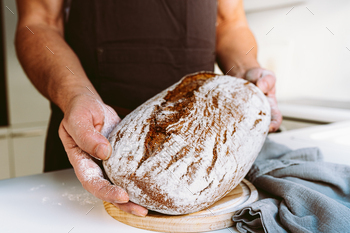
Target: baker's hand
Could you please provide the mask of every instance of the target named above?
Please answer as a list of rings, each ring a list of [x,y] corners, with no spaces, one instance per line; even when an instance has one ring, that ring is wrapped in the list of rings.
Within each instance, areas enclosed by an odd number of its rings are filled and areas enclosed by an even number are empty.
[[[266,95],[271,107],[271,123],[269,128],[269,132],[273,132],[277,130],[281,124],[282,122],[282,116],[280,110],[278,109],[277,102],[275,94],[275,86],[276,78],[273,72],[271,71],[260,68],[254,68],[249,70],[248,70],[243,78],[253,83],[262,90],[262,92]]]
[[[99,160],[104,160],[109,158],[112,152],[112,148],[109,142],[106,138],[113,128],[121,120],[112,108],[106,105],[92,96],[86,94],[77,96],[70,101],[66,108],[64,118],[61,123],[59,129],[59,135],[69,159],[79,180],[82,184],[84,188],[98,198],[108,202],[112,203],[123,211],[139,216],[143,216],[147,215],[147,209],[129,201],[129,197],[126,191],[120,187],[112,184],[103,177],[103,173],[101,169],[95,162],[91,156]]]

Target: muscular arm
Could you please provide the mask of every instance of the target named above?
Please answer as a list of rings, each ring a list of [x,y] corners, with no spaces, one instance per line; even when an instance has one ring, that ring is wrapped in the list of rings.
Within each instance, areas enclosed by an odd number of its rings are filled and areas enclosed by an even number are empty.
[[[67,103],[75,96],[82,94],[91,94],[86,85],[95,93],[94,97],[100,99],[97,93],[93,88],[82,67],[78,58],[64,40],[63,19],[63,6],[64,0],[57,0],[53,1],[47,0],[16,0],[17,2],[19,17],[15,41],[17,54],[21,64],[30,80],[39,91],[47,98],[60,107],[64,113]],[[65,67],[67,66],[74,74],[73,74]],[[49,49],[54,53],[52,54]]]
[[[19,19],[16,36],[16,46],[18,57],[29,79],[43,95],[59,106],[64,113],[64,117],[58,130],[59,135],[68,157],[80,182],[86,190],[103,200],[112,203],[122,210],[136,215],[143,216],[147,215],[147,209],[130,202],[126,191],[104,179],[102,171],[91,156],[100,159],[108,159],[113,149],[106,137],[120,120],[112,108],[104,104],[87,77],[76,55],[63,39],[63,0],[17,0]],[[94,94],[85,87],[87,86]]]
[[[257,57],[257,45],[254,37],[248,26],[244,11],[242,0],[218,0],[218,12],[216,33],[216,37],[217,45],[216,43],[217,61],[219,66],[223,73],[227,73],[237,77],[242,77],[248,69],[259,67],[256,57]]]
[[[243,0],[218,0],[218,12],[216,34],[216,45],[217,61],[219,66],[223,73],[228,74],[251,81],[259,87],[267,97],[271,107],[271,116],[270,132],[278,129],[282,121],[282,116],[278,108],[275,93],[275,84],[276,80],[275,76],[272,72],[261,68],[257,61],[257,45],[254,37],[248,26],[243,7]]]

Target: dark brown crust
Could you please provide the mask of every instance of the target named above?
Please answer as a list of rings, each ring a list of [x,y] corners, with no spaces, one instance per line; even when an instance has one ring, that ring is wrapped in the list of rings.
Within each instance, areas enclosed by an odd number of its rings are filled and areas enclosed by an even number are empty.
[[[215,143],[213,149],[213,157],[211,165],[207,168],[207,174],[209,175],[211,171],[215,165],[216,162],[218,157],[217,149],[218,143],[218,135],[215,139]]]
[[[227,140],[227,130],[225,130],[224,135],[223,145],[224,144],[225,144]]]
[[[265,113],[261,111],[260,110],[259,115],[266,115],[266,113]]]
[[[213,180],[212,180],[207,187],[206,187],[199,192],[199,194],[200,196],[202,192],[208,189],[212,186],[213,182]],[[195,193],[195,195],[196,195],[196,194]]]
[[[258,124],[263,120],[261,119],[256,119],[252,128],[251,129],[251,130],[255,128],[257,124]]]
[[[180,132],[182,125],[177,128],[172,131],[167,130],[168,125],[172,125],[177,122],[182,118],[187,116],[195,103],[194,92],[198,90],[208,79],[217,76],[213,73],[200,73],[198,74],[185,77],[179,85],[178,84],[174,90],[168,92],[164,99],[165,101],[160,104],[155,106],[153,111],[147,121],[149,122],[149,130],[144,141],[145,149],[144,154],[138,164],[137,168],[133,174],[135,174],[137,169],[149,158],[155,154],[158,151],[162,150],[163,145],[169,138],[172,134],[176,134]],[[156,202],[168,208],[176,208],[176,207],[170,198],[160,194],[161,192],[157,192],[158,186],[146,178],[147,172],[143,177],[131,176],[130,178],[140,190],[149,197],[149,202]],[[186,147],[182,147],[176,154],[172,155],[168,164],[164,169],[167,170],[173,164],[188,154],[190,148]],[[200,163],[201,157],[197,162],[193,162],[187,169],[187,182],[193,182],[192,174],[194,174],[197,169],[196,164]],[[163,111],[170,111],[174,113],[160,119]],[[152,185],[152,191],[149,191],[149,185]],[[144,128],[143,126],[142,131],[143,133]],[[206,189],[210,187],[209,185]]]
[[[146,136],[145,142],[144,144],[146,149],[145,150],[144,155],[140,161],[137,168],[139,168],[142,164],[145,161],[155,153],[156,149],[160,148],[162,144],[164,144],[166,137],[170,137],[171,133],[177,133],[175,132],[170,132],[166,130],[168,126],[173,124],[177,122],[182,118],[187,116],[195,103],[194,92],[198,90],[208,79],[217,76],[213,73],[200,73],[185,77],[180,84],[176,86],[174,90],[168,92],[164,99],[165,101],[160,105],[156,105],[149,119],[148,118],[149,126],[149,130]],[[164,110],[176,112],[168,116],[163,120],[159,120],[157,116],[160,116]],[[175,155],[170,162],[167,168],[173,163],[183,157]]]
[[[168,207],[169,208],[175,208],[177,207],[174,203],[172,199],[167,197],[167,195],[163,194],[162,195],[161,189],[156,185],[158,184],[154,183],[152,189],[148,186],[148,183],[143,180],[138,179],[137,177],[133,176],[131,178],[136,186],[140,188],[144,194],[146,194],[149,198],[150,203],[154,203],[154,201],[156,201],[160,204]]]
[[[174,163],[178,160],[180,160],[182,158],[188,153],[189,149],[188,150],[187,146],[183,147],[182,147],[180,151],[175,154],[175,157],[174,155],[171,161],[170,161],[165,169],[166,170]]]

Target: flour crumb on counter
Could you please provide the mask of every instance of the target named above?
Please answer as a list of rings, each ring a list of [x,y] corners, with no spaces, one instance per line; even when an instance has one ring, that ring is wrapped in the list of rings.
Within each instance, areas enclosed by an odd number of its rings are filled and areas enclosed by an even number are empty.
[[[51,199],[48,197],[43,197],[42,199],[42,203],[46,203]]]
[[[30,188],[29,191],[34,191],[44,187],[46,186],[43,184],[35,187]]]
[[[80,205],[95,204],[99,202],[100,200],[87,191],[85,190],[77,190],[76,187],[72,187],[69,192],[64,192],[61,197],[65,197],[69,199],[68,200],[76,202],[79,202]]]
[[[42,203],[44,204],[57,205],[62,206],[62,203],[58,202],[57,202],[53,200],[49,197],[43,197],[42,199]]]

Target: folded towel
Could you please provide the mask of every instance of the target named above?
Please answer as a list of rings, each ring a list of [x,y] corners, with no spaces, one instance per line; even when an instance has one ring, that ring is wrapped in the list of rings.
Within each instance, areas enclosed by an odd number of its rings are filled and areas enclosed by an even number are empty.
[[[291,150],[285,146],[267,139],[258,157],[246,177],[249,180],[259,189],[260,200],[245,207],[233,215],[233,221],[237,222],[236,227],[241,232],[346,232],[350,232],[350,166],[345,165],[322,162],[322,154],[318,148],[306,148],[295,150]]]

